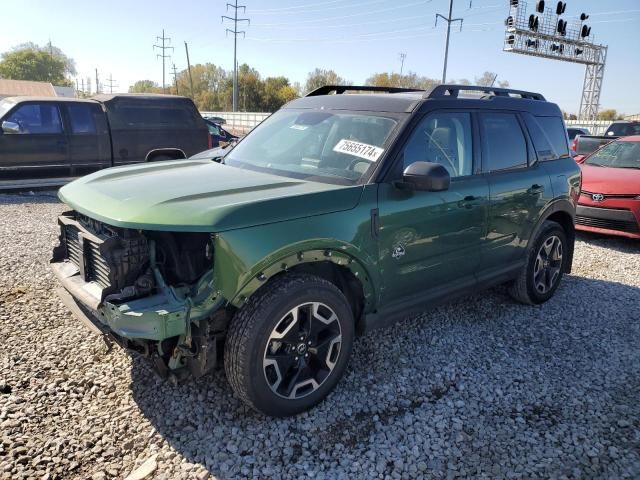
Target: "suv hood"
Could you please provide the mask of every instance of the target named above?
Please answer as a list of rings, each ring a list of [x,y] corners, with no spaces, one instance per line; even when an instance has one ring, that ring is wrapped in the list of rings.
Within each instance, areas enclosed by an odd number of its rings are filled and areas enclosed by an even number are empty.
[[[136,229],[153,230],[217,232],[352,209],[357,205],[363,189],[362,185],[344,186],[304,181],[232,167],[205,160],[180,160],[106,169],[81,178],[62,187],[58,198],[78,212],[113,226]]]
[[[603,167],[591,166],[587,164],[581,164],[582,176],[582,190],[589,192],[607,194],[634,195],[640,194],[640,170],[636,169],[608,167]]]

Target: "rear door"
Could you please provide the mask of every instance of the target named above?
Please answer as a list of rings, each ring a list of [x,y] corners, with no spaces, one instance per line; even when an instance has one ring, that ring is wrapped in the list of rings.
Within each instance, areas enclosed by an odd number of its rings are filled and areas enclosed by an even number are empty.
[[[64,130],[58,102],[40,102],[34,101],[21,103],[7,113],[1,121],[11,122],[19,125],[20,129],[19,133],[0,133],[0,168],[66,167],[68,163],[68,144]]]
[[[516,112],[479,112],[479,122],[482,145],[482,167],[489,182],[489,217],[487,238],[483,249],[480,277],[489,276],[514,268],[524,257],[529,235],[537,221],[542,209],[553,196],[550,179],[542,164],[537,161],[533,147],[525,130],[523,121]]]
[[[68,102],[63,105],[65,113],[69,146],[69,162],[73,172],[76,169],[79,173],[87,169],[104,168],[111,165],[111,151],[109,131],[105,115],[100,104],[96,102],[80,102],[74,103]]]
[[[395,169],[397,177],[414,161],[429,161],[442,164],[451,174],[450,188],[443,192],[411,191],[399,189],[390,180],[379,185],[379,263],[384,279],[383,302],[392,303],[406,297],[424,297],[428,294],[473,285],[476,271],[479,266],[482,243],[486,234],[487,208],[489,190],[487,181],[479,172],[479,156],[471,113],[460,111],[434,111],[425,115],[415,127],[404,147]]]

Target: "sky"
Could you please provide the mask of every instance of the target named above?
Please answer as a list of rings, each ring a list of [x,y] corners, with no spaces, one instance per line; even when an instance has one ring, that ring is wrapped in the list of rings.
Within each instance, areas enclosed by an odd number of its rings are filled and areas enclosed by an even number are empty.
[[[257,69],[264,76],[285,76],[304,85],[308,72],[317,67],[331,69],[355,84],[362,84],[372,73],[401,70],[400,52],[406,54],[403,70],[434,78],[442,77],[446,25],[440,21],[435,27],[435,13],[448,14],[449,0],[244,0],[239,3],[247,7],[239,15],[251,20],[238,25],[247,34],[238,38],[238,61]],[[191,64],[210,62],[228,69],[233,68],[233,36],[228,34],[220,16],[234,14],[226,6],[227,0],[114,0],[104,1],[0,0],[1,24],[0,53],[28,40],[43,45],[50,41],[75,60],[79,78],[94,77],[96,67],[101,81],[112,75],[118,91],[126,91],[136,80],[149,79],[162,84],[162,63],[153,47],[163,30],[175,49],[166,51],[173,57],[167,63],[166,83],[171,82],[170,69],[174,62],[179,72],[187,66],[184,43],[188,41]],[[539,92],[566,111],[578,113],[585,68],[581,65],[503,52],[504,20],[508,13],[508,0],[454,0],[453,16],[464,19],[461,32],[452,26],[447,78],[472,80],[487,70],[498,73],[498,80],[508,80],[511,87]],[[590,14],[589,22],[596,42],[609,46],[600,109],[611,108],[629,114],[640,113],[640,48],[640,0],[567,0],[566,17],[574,18],[585,12]],[[528,0],[529,10],[536,2]]]

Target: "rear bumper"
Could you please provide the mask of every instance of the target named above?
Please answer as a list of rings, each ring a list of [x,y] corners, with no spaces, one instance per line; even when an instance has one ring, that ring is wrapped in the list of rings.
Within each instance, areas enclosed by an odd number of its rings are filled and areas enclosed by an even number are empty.
[[[576,210],[576,229],[586,231],[611,235],[623,236],[629,238],[640,238],[640,222],[632,210],[624,208],[607,208],[583,205],[579,204]]]

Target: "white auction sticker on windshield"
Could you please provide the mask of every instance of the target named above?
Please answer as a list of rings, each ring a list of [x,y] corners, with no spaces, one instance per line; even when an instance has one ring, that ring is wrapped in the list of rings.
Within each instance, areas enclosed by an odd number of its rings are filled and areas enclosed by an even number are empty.
[[[375,146],[346,139],[341,139],[332,150],[336,152],[347,154],[359,157],[373,162],[377,161],[384,151],[384,149]]]

